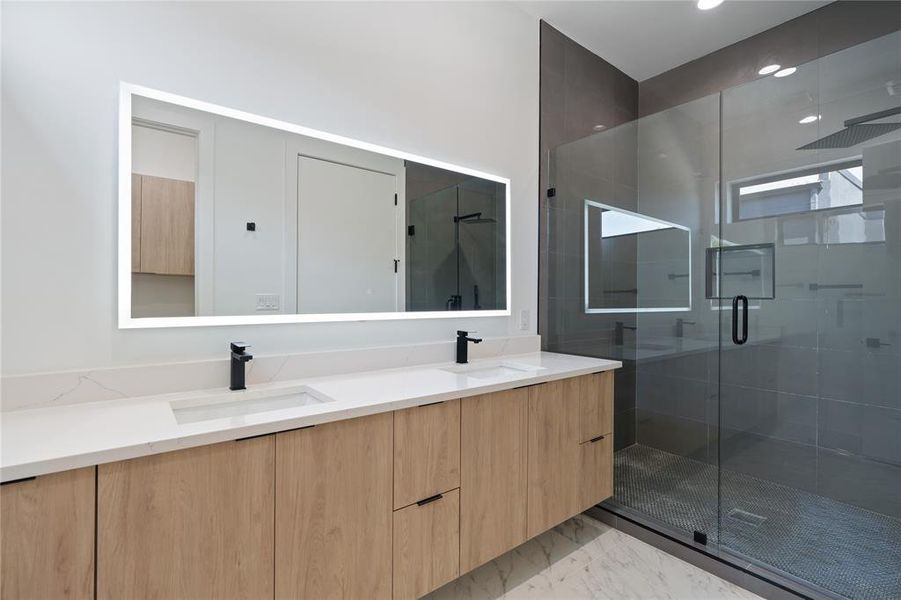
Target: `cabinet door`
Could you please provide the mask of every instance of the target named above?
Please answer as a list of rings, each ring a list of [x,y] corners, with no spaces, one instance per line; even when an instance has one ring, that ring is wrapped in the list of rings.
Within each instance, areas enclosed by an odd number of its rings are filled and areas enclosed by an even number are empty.
[[[528,537],[533,537],[578,513],[580,508],[580,476],[581,452],[579,447],[580,427],[580,382],[577,377],[529,387],[529,438]]]
[[[98,466],[98,531],[97,598],[272,598],[273,589],[274,435],[217,444]]]
[[[527,388],[471,397],[462,401],[461,422],[461,507],[460,524],[461,546],[460,571],[466,572],[487,562],[527,540],[528,392]]]
[[[579,511],[583,511],[613,496],[613,435],[609,434],[581,444],[581,490]]]
[[[94,528],[95,468],[91,467],[42,476],[32,479],[0,486],[0,599],[48,598],[90,599],[94,597]]]
[[[613,432],[613,371],[598,373],[579,377],[580,389],[581,431],[580,442],[586,442],[601,435],[606,435]]]
[[[142,175],[132,173],[131,181],[131,229],[131,238],[132,272],[141,272],[141,213]]]
[[[460,543],[459,530],[459,490],[455,489],[422,504],[413,504],[394,513],[393,570],[393,595],[395,599],[413,599],[418,598],[459,576]]]
[[[434,495],[460,487],[460,400],[454,400],[397,411],[394,414],[394,508],[398,509]]]
[[[141,272],[174,275],[194,275],[194,242],[195,212],[194,183],[192,182],[143,175],[141,186]]]
[[[393,413],[383,414],[343,421],[277,434],[275,574],[277,598],[314,598],[318,600],[330,598],[390,598],[392,590],[392,465]]]

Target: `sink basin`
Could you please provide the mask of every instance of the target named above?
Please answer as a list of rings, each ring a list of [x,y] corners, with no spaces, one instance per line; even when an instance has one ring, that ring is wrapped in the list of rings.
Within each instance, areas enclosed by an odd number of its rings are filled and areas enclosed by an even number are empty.
[[[171,401],[169,405],[178,424],[192,423],[221,418],[239,416],[319,404],[333,401],[333,399],[307,386],[267,390],[244,390]]]
[[[441,370],[478,379],[492,379],[514,377],[530,376],[546,368],[542,367],[503,361],[505,362],[481,362],[451,366]]]

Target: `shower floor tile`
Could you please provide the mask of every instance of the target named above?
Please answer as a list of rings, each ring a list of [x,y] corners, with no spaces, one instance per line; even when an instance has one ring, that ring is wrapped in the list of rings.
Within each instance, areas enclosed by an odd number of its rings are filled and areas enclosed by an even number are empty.
[[[622,505],[686,532],[704,531],[711,542],[846,597],[856,599],[901,599],[901,520],[846,504],[808,492],[734,472],[723,470],[721,479],[722,525],[718,527],[717,468],[713,465],[674,455],[642,445],[634,445],[615,453],[615,500]]]

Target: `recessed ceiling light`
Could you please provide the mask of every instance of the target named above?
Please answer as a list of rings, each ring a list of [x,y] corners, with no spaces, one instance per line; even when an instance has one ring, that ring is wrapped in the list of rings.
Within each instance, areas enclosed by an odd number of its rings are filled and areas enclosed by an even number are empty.
[[[789,76],[796,72],[797,69],[794,67],[790,67],[777,71],[774,75],[774,77],[780,78]]]
[[[600,131],[606,128],[606,126],[602,124],[598,124],[594,126],[593,125],[593,130],[596,131]]]
[[[722,4],[724,0],[698,0],[697,4],[697,8],[701,10],[709,10],[714,8]]]
[[[757,72],[761,75],[768,75],[777,71],[781,69],[781,65],[777,64],[771,64],[766,66],[765,66]]]
[[[803,118],[798,122],[801,124],[807,124],[815,122],[821,119],[821,115],[808,115]]]

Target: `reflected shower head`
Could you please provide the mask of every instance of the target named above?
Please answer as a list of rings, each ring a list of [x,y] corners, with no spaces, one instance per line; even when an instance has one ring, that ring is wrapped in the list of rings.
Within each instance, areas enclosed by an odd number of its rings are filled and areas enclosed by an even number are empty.
[[[875,120],[901,113],[901,107],[895,108],[873,113],[845,121],[843,130],[831,134],[800,147],[796,150],[807,150],[849,148],[874,138],[884,135],[901,128],[901,123],[869,123]]]
[[[483,218],[481,211],[460,216],[454,216],[453,219],[454,223],[478,224],[481,223],[496,223],[497,221],[493,218]]]

